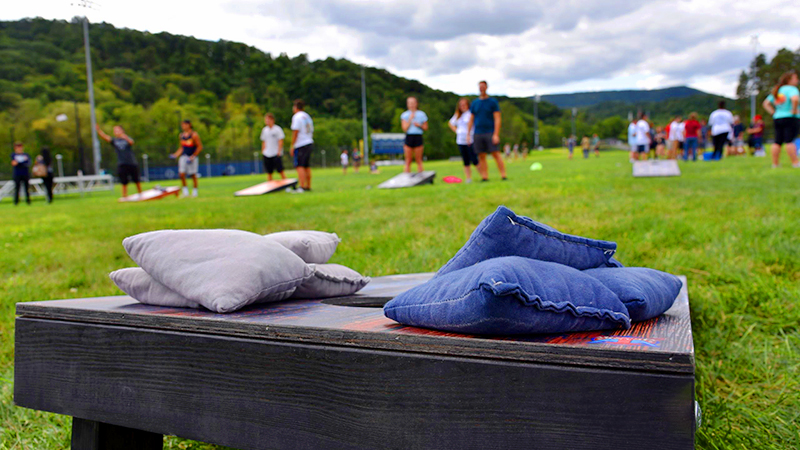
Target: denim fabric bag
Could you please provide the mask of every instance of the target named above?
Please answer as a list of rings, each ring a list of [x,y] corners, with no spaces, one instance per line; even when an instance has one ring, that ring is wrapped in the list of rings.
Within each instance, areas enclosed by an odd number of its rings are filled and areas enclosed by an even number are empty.
[[[494,213],[483,220],[472,234],[466,244],[435,275],[440,276],[494,257],[509,256],[521,256],[533,259],[558,263],[580,270],[606,266],[618,247],[614,242],[595,240],[561,233],[553,228],[516,214],[504,206],[500,206]]]
[[[462,333],[496,335],[511,335],[541,333],[555,333],[630,327],[630,321],[626,307],[614,293],[596,279],[575,269],[559,264],[513,256],[490,259],[460,270],[445,274],[403,293],[386,304],[383,311],[387,317],[405,325]]]
[[[672,306],[682,287],[682,283],[679,278],[671,274],[647,268],[632,267],[634,268],[599,268],[587,270],[583,272],[597,279],[617,295],[627,308],[632,322],[636,322],[654,318],[664,313]]]

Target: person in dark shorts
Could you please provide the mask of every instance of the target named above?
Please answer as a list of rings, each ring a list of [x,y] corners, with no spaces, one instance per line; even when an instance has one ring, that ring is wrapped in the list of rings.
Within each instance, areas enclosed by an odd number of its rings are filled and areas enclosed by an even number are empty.
[[[122,185],[122,196],[127,197],[127,185],[132,180],[136,185],[138,193],[142,192],[140,181],[138,165],[132,147],[134,140],[127,135],[122,127],[118,125],[113,126],[113,138],[103,132],[99,125],[96,125],[96,129],[99,136],[114,147],[117,157],[117,162],[118,176]]]
[[[501,114],[498,101],[487,94],[488,85],[487,81],[479,81],[479,88],[480,96],[470,104],[470,111],[472,115],[469,126],[468,138],[473,144],[474,151],[478,154],[479,160],[478,169],[483,181],[488,181],[488,166],[486,160],[486,155],[491,154],[497,164],[502,179],[507,180],[504,162],[498,148],[500,140],[499,134],[501,127]],[[474,137],[472,135],[474,129]]]
[[[412,160],[415,160],[417,164],[417,173],[423,172],[423,153],[424,149],[423,136],[423,132],[428,130],[428,118],[425,112],[418,110],[418,102],[416,98],[412,96],[407,98],[407,110],[401,114],[401,127],[406,134],[404,145],[404,154],[405,160],[404,173],[410,173]]]
[[[26,203],[30,205],[29,186],[30,175],[29,168],[31,160],[30,155],[24,152],[24,146],[22,142],[14,142],[14,151],[11,156],[11,164],[13,168],[13,180],[15,188],[14,193],[14,205],[18,205],[19,199],[20,189],[24,188]]]
[[[262,142],[262,153],[264,169],[267,175],[269,181],[273,181],[273,172],[277,172],[283,180],[286,178],[282,161],[284,139],[285,135],[281,127],[275,124],[275,116],[271,113],[267,113],[264,118],[265,124],[260,135],[260,139]]]
[[[794,71],[789,71],[781,75],[778,83],[772,90],[770,94],[763,102],[763,106],[766,111],[773,115],[775,130],[775,140],[772,146],[772,158],[773,168],[777,168],[779,164],[781,147],[783,144],[794,168],[800,168],[795,141],[800,131],[800,91],[798,87],[798,74]]]
[[[44,167],[45,173],[41,177],[45,186],[45,191],[47,202],[52,204],[53,196],[53,191],[54,179],[52,163],[52,157],[48,147],[42,147],[39,154],[36,159],[36,164]]]
[[[291,155],[294,160],[294,164],[298,173],[299,186],[294,192],[301,193],[311,190],[311,179],[310,158],[313,151],[313,134],[314,128],[313,121],[310,116],[304,110],[305,103],[302,100],[298,99],[293,102],[293,115],[291,125],[292,134],[291,147]]]
[[[478,158],[472,146],[468,142],[469,123],[472,115],[469,110],[470,104],[468,98],[460,98],[457,104],[455,112],[448,123],[449,127],[456,135],[456,143],[459,149],[462,159],[464,167],[466,183],[471,183],[471,165],[478,166]]]

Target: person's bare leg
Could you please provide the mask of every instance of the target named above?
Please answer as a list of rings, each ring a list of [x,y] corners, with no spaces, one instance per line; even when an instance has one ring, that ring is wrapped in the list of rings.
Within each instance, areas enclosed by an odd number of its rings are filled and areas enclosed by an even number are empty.
[[[467,180],[471,180],[471,169],[469,165],[465,165],[467,166],[464,166],[465,178]]]
[[[268,179],[268,181],[273,181],[273,175],[272,173],[268,173],[267,175]]]
[[[311,181],[312,177],[311,175],[311,171],[310,167],[306,167],[308,168],[305,168],[306,176],[306,189],[310,189],[311,187]]]
[[[142,191],[141,187],[141,183],[140,182],[136,182],[137,191],[140,195]]]
[[[411,163],[413,158],[413,154],[412,149],[408,146],[404,145],[403,149],[404,151],[404,159],[405,163],[404,168],[404,173],[410,173],[411,169]]]
[[[286,179],[286,175],[285,175],[284,171],[283,171],[279,172],[279,173],[281,177],[281,179],[285,180]]]
[[[771,147],[772,162],[773,166],[777,167],[779,164],[781,145],[773,143]]]
[[[296,169],[298,177],[298,184],[300,188],[305,189],[306,186],[305,181],[305,168],[301,167],[297,167]]]
[[[180,173],[179,176],[183,187],[187,187],[186,177],[184,173]]]
[[[193,174],[192,177],[193,182],[193,186],[196,190],[198,187],[198,179],[196,174]]]
[[[788,143],[784,145],[788,154],[792,164],[794,166],[798,164],[798,160],[796,144],[794,143]]]
[[[122,187],[122,197],[127,197],[127,184],[123,184]]]
[[[496,151],[492,153],[492,154],[498,166],[498,169],[502,178],[506,178],[506,174],[505,165],[502,157],[499,151]]]
[[[424,146],[422,146],[414,148],[414,155],[417,165],[417,169],[418,173],[419,173],[423,172],[423,154]]]
[[[480,175],[483,180],[488,180],[488,165],[486,159],[486,153],[482,152],[478,154],[479,159],[479,163],[477,167],[478,171]]]

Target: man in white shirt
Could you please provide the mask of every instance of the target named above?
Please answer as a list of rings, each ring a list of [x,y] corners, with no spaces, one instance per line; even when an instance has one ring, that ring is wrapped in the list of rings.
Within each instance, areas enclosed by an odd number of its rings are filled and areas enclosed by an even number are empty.
[[[649,136],[650,127],[646,115],[643,111],[639,116],[639,120],[636,125],[636,136],[637,152],[636,159],[642,160],[646,160],[649,152],[650,137]]]
[[[636,142],[636,133],[637,127],[635,119],[632,119],[629,125],[628,130],[628,143],[630,147],[630,162],[633,162],[636,158],[637,145]]]
[[[725,101],[720,101],[718,105],[718,109],[711,113],[708,124],[711,128],[712,141],[714,145],[713,159],[721,159],[723,154],[724,147],[728,140],[728,136],[732,133],[734,119],[732,114],[729,110],[725,109]]]
[[[292,134],[291,151],[291,155],[298,173],[299,183],[299,188],[294,192],[301,193],[312,190],[310,186],[311,181],[310,158],[313,148],[313,132],[314,130],[312,118],[304,111],[304,102],[298,98],[293,104],[293,115],[291,125]]]
[[[262,129],[260,137],[262,144],[263,165],[269,181],[273,181],[273,172],[278,172],[282,179],[286,179],[282,162],[283,147],[285,136],[283,131],[280,126],[275,125],[275,116],[271,113],[265,114],[265,127]]]

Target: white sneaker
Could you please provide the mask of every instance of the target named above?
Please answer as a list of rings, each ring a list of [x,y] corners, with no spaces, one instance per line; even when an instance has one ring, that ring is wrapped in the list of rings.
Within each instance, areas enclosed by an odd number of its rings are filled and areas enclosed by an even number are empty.
[[[467,179],[465,182],[469,184],[470,183],[472,183],[472,179]]]
[[[189,191],[187,187],[183,187],[182,190],[182,197],[188,197],[189,195]]]
[[[292,192],[296,194],[301,194],[305,192],[305,191],[302,187],[298,187],[297,189]]]
[[[296,192],[295,191],[292,187],[289,187],[285,189],[285,192],[292,193]]]
[[[198,197],[198,191],[195,187],[192,192],[192,197]]]

